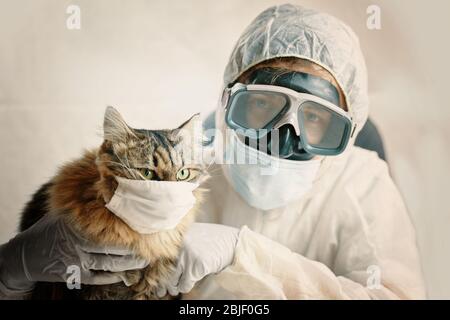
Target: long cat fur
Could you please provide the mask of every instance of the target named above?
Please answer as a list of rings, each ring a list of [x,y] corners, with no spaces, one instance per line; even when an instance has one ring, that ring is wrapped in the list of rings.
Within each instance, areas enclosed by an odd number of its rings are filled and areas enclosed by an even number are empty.
[[[44,215],[53,214],[63,215],[69,225],[92,242],[101,245],[123,246],[131,249],[138,255],[149,261],[149,266],[141,270],[127,272],[126,277],[135,284],[127,288],[123,283],[98,286],[82,285],[81,290],[69,290],[65,283],[37,283],[32,295],[32,299],[156,299],[156,290],[159,283],[164,282],[173,270],[181,247],[184,233],[193,220],[200,201],[201,193],[196,192],[197,204],[180,222],[174,229],[150,234],[140,234],[135,231],[105,207],[106,202],[110,200],[117,186],[117,182],[115,178],[116,172],[108,165],[112,150],[111,141],[105,140],[100,148],[84,152],[83,156],[64,165],[50,181],[43,185],[33,196],[24,209],[20,225],[20,231],[26,230]],[[160,156],[158,168],[160,176],[165,175],[164,157],[169,155],[160,146],[157,152]],[[114,117],[119,117],[118,121],[123,121],[117,111],[110,109]],[[125,143],[121,148],[127,148]]]

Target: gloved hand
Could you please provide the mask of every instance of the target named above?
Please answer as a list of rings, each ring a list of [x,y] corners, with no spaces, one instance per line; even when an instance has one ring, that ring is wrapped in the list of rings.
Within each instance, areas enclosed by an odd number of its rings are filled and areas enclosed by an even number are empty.
[[[187,231],[184,240],[184,245],[181,251],[175,272],[171,276],[167,284],[160,286],[157,291],[158,297],[163,297],[168,293],[173,296],[191,291],[196,282],[208,275],[219,272],[231,264],[233,260],[236,246],[239,236],[239,229],[233,228],[225,225],[202,223],[194,223]]]
[[[136,257],[127,249],[114,247],[94,246],[68,226],[63,218],[54,216],[49,217],[45,216],[31,227],[0,247],[0,293],[6,297],[22,295],[33,289],[34,283],[38,281],[51,282],[64,282],[71,274],[67,268],[72,265],[80,267],[80,282],[86,284],[100,285],[121,282],[124,278],[120,271],[144,268],[148,263],[144,259]]]

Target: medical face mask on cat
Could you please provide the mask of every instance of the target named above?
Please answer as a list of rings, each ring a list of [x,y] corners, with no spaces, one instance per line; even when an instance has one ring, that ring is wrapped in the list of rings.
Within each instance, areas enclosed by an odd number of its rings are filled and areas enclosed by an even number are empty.
[[[197,188],[199,184],[188,182],[176,181],[133,180],[117,177],[118,185],[113,196],[106,207],[125,222],[135,231],[142,234],[150,234],[162,231],[173,229],[193,207],[195,205],[196,199],[193,194],[193,190]]]
[[[232,131],[226,144],[225,152],[225,156],[223,168],[224,174],[228,181],[240,196],[250,205],[256,208],[264,210],[268,210],[284,206],[293,201],[301,198],[306,192],[310,190],[315,179],[322,160],[297,161],[281,159],[277,157],[271,156],[266,153],[245,145],[239,138],[236,133]],[[239,158],[244,159],[239,162]]]

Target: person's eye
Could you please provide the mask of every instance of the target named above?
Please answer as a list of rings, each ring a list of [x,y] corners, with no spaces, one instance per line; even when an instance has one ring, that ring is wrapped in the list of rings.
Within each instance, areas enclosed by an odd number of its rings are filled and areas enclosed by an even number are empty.
[[[262,108],[267,106],[267,104],[265,100],[261,99],[260,99],[256,101],[256,106]]]
[[[186,168],[185,168],[178,170],[176,177],[178,181],[184,181],[189,179],[191,175],[191,170]]]
[[[250,102],[252,107],[256,109],[267,108],[267,101],[265,99],[254,97],[256,98],[251,99]]]
[[[320,117],[317,114],[313,113],[307,113],[306,116],[306,120],[309,122],[316,122],[320,121]]]
[[[155,174],[153,170],[147,168],[146,168],[139,169],[140,172],[144,178],[148,180],[152,180],[155,176]]]

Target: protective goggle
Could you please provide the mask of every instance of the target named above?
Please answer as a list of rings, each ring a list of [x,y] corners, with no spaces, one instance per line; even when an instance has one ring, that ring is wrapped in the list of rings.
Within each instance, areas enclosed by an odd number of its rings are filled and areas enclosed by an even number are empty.
[[[356,128],[348,112],[328,101],[314,95],[298,92],[281,86],[236,83],[233,87],[226,89],[223,98],[223,103],[226,109],[225,119],[228,126],[246,136],[259,139],[273,130],[289,124],[293,127],[300,141],[302,148],[308,153],[315,155],[337,155],[344,151]]]

